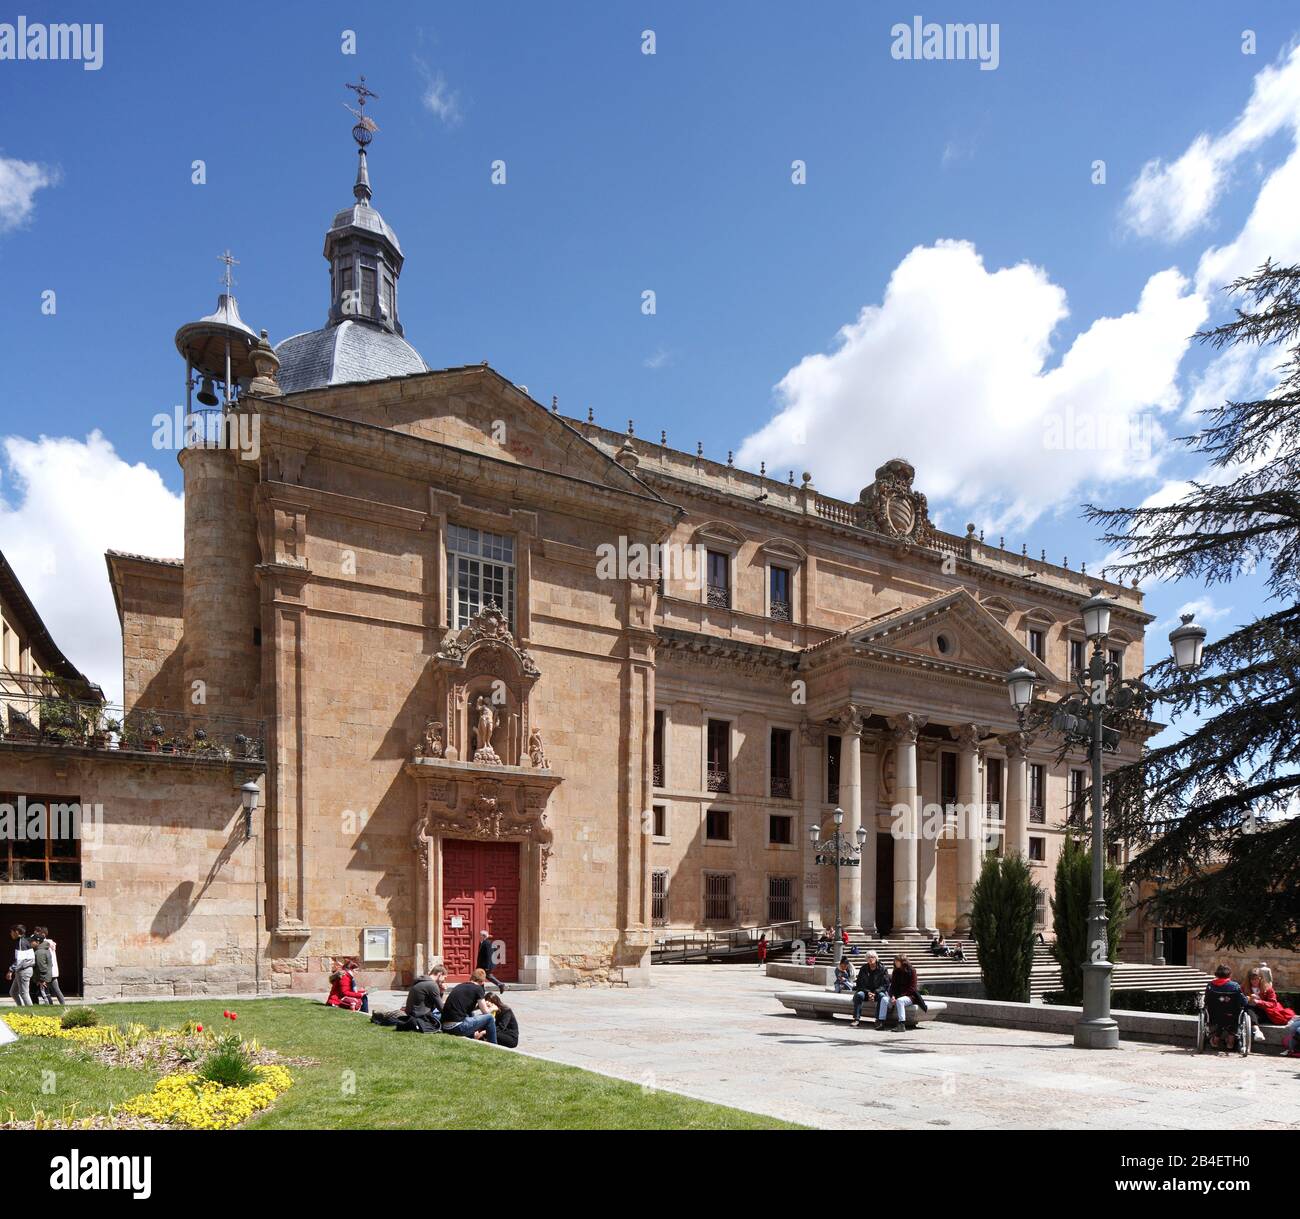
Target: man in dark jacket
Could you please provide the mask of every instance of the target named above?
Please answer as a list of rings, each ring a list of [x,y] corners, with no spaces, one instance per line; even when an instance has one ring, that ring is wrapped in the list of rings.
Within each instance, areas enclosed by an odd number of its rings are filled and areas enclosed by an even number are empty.
[[[492,971],[496,963],[494,959],[494,947],[487,930],[481,930],[476,963],[477,968],[483,970],[487,980],[495,984],[501,993],[505,992],[506,986],[496,977]]]
[[[1247,1006],[1245,994],[1239,984],[1231,978],[1231,968],[1225,964],[1221,964],[1216,968],[1214,978],[1206,987],[1204,1000],[1209,1020],[1211,1046],[1231,1050],[1237,1049],[1237,1031],[1240,1014]]]
[[[441,965],[433,967],[429,975],[418,977],[408,992],[405,1017],[398,1024],[399,1031],[437,1032],[440,1027],[442,1009],[445,997],[443,986],[446,971]]]
[[[856,1027],[860,1024],[862,1008],[865,1002],[878,1005],[882,996],[888,997],[889,983],[889,976],[880,963],[877,953],[873,950],[868,952],[864,962],[858,973],[854,987],[853,1014],[851,1026]]]

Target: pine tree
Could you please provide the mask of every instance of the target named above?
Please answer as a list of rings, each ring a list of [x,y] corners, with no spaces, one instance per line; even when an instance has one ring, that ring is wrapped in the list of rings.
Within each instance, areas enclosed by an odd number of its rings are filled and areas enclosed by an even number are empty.
[[[1115,773],[1109,802],[1113,833],[1141,848],[1125,875],[1130,881],[1165,878],[1155,914],[1166,924],[1194,926],[1227,948],[1300,948],[1300,817],[1286,814],[1300,792],[1300,456],[1300,266],[1276,267],[1270,262],[1228,286],[1238,302],[1235,319],[1196,336],[1217,350],[1240,345],[1279,346],[1287,352],[1275,390],[1260,400],[1224,404],[1204,412],[1201,430],[1184,440],[1210,467],[1175,503],[1111,511],[1088,506],[1089,518],[1105,526],[1105,541],[1125,552],[1119,569],[1139,579],[1202,580],[1209,587],[1252,572],[1265,571],[1271,611],[1206,646],[1202,670],[1183,675],[1168,659],[1153,667],[1147,680],[1160,691],[1163,715],[1204,714],[1206,718],[1180,740],[1149,751],[1142,760]]]
[[[1077,1004],[1081,1001],[1083,978],[1082,967],[1088,960],[1087,922],[1091,896],[1092,853],[1072,835],[1067,835],[1056,866],[1054,896],[1051,902],[1055,939],[1051,952],[1060,967],[1064,1003]],[[1112,963],[1117,959],[1119,943],[1125,920],[1124,886],[1120,870],[1106,866],[1103,889],[1107,906],[1108,958]]]
[[[1018,854],[1005,858],[991,857],[986,859],[979,878],[972,891],[971,934],[977,946],[979,962],[986,999],[1028,1001],[1035,938],[1034,915],[1039,891],[1033,882],[1028,864]]]

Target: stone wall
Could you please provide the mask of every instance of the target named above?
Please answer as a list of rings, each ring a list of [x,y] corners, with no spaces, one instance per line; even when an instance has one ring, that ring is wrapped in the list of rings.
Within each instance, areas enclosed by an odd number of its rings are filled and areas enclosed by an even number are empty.
[[[255,988],[255,958],[262,838],[245,841],[238,786],[254,775],[224,764],[175,759],[145,761],[108,751],[0,744],[0,790],[63,795],[102,810],[102,842],[83,839],[81,884],[0,883],[0,904],[79,906],[84,909],[84,985],[88,999],[167,994],[252,993]],[[263,963],[261,990],[287,989],[288,978],[271,973]]]

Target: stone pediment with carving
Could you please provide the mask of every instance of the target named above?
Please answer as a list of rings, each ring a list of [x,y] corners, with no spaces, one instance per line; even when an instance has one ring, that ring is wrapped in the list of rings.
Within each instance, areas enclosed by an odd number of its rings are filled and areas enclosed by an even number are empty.
[[[876,621],[869,626],[847,633],[854,647],[865,647],[903,659],[914,657],[953,667],[1001,673],[1025,663],[1049,682],[1054,676],[1028,649],[966,591],[962,589]]]
[[[463,667],[472,653],[478,649],[508,653],[520,673],[533,678],[539,677],[539,671],[527,651],[518,647],[508,625],[503,611],[493,602],[489,601],[482,611],[471,619],[468,625],[458,631],[449,631],[443,640],[436,658],[439,662]]]

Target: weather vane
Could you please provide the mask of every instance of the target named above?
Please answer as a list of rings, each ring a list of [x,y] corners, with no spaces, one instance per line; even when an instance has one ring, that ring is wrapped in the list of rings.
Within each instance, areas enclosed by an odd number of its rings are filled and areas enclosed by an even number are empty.
[[[232,294],[233,281],[232,267],[239,264],[239,260],[235,259],[228,248],[222,255],[218,256],[218,260],[225,264],[225,269],[222,276],[222,280],[227,296]]]
[[[357,84],[345,83],[345,87],[355,92],[360,109],[356,109],[344,102],[345,108],[358,120],[352,129],[353,138],[362,149],[371,142],[374,133],[378,130],[378,125],[363,111],[368,98],[375,98],[379,96],[365,85],[365,78],[362,74]]]

